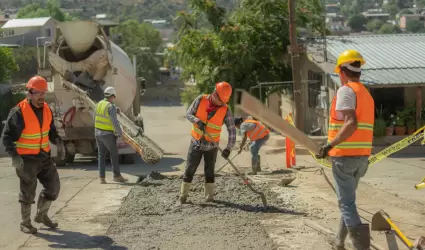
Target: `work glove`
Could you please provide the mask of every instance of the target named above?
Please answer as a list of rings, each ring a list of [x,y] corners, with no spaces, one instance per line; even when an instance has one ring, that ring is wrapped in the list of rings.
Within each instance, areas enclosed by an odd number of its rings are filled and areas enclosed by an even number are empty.
[[[199,121],[196,123],[201,131],[205,131],[205,123],[201,122],[203,121]]]
[[[119,109],[118,106],[116,109],[116,113],[119,114],[121,113],[120,107]]]
[[[224,149],[221,155],[223,158],[228,159],[228,158],[230,155],[230,150],[229,149],[225,149],[225,151]]]
[[[318,155],[316,155],[316,158],[321,159],[323,159],[327,157],[330,150],[333,148],[331,144],[327,143],[328,144],[323,144],[321,147]]]
[[[62,141],[60,137],[57,137],[55,140],[56,145],[59,145]]]

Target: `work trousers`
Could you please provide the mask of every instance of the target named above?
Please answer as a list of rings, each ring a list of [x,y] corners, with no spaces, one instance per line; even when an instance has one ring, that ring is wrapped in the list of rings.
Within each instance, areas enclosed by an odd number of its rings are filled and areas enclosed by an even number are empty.
[[[367,171],[368,167],[368,156],[360,156],[358,157],[332,157],[332,170],[333,174],[336,184],[336,191],[340,210],[342,215],[342,219],[347,227],[354,227],[362,224],[357,210],[356,203],[356,191],[360,178],[364,177]]]
[[[252,157],[252,161],[256,162],[258,161],[259,153],[260,148],[266,143],[269,138],[269,135],[266,135],[266,136],[262,138],[255,141],[252,141],[250,145],[250,150]]]
[[[27,204],[34,204],[35,195],[37,184],[37,178],[43,186],[40,196],[46,200],[55,201],[59,195],[60,187],[60,181],[58,173],[55,165],[50,157],[43,160],[27,159],[24,158],[24,166],[22,172],[16,171],[18,176],[20,180],[20,187],[19,202]]]
[[[214,183],[214,177],[215,165],[217,156],[218,148],[214,148],[210,150],[206,151],[200,150],[198,146],[191,142],[189,147],[186,166],[183,178],[183,182],[191,183],[202,158],[204,158],[204,163],[205,183]]]
[[[105,176],[105,162],[106,154],[108,151],[110,156],[114,177],[117,177],[121,175],[120,171],[119,162],[119,158],[116,140],[117,139],[115,135],[111,133],[112,134],[108,134],[100,136],[96,136],[96,141],[98,149],[98,162],[99,176],[104,178]]]

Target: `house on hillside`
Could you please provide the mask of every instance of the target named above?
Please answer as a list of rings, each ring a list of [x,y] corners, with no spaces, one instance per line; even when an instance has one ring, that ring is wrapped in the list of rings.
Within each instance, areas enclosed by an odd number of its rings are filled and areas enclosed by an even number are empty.
[[[406,29],[408,25],[409,21],[417,21],[422,22],[422,23],[425,27],[425,15],[423,14],[405,14],[401,16],[399,22],[400,29],[405,30],[407,30]]]
[[[334,73],[337,58],[339,54],[348,49],[354,49],[361,52],[367,63],[363,67],[361,80],[370,91],[375,101],[375,106],[378,110],[381,106],[392,114],[401,109],[418,110],[415,117],[410,117],[416,124],[416,128],[421,128],[423,121],[421,114],[423,99],[425,95],[425,56],[425,34],[392,34],[387,35],[339,36],[330,36],[325,39],[310,39],[304,43],[305,52],[302,57],[302,83],[303,117],[305,121],[305,132],[309,133],[316,128],[321,128],[323,135],[327,133],[330,104],[340,84],[339,76]],[[282,95],[282,106],[283,116],[293,109],[292,97]]]
[[[30,46],[35,46],[37,43],[36,38],[39,37],[51,38],[55,37],[56,33],[56,26],[58,21],[53,18],[49,17],[44,17],[40,18],[35,18],[13,19],[10,20],[5,23],[2,28],[3,36],[0,40],[0,44],[16,44],[21,46],[25,45]]]

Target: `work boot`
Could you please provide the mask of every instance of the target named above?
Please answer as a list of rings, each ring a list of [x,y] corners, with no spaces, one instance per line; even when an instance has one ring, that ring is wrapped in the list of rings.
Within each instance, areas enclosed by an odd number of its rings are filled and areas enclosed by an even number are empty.
[[[348,227],[348,231],[353,244],[355,250],[370,250],[370,232],[369,225],[367,224],[362,224],[362,225],[354,227]]]
[[[251,165],[252,171],[247,174],[250,175],[256,175],[257,173],[257,167],[258,169],[257,164],[258,161],[254,159],[251,160]]]
[[[121,176],[114,176],[113,181],[121,183],[124,183],[128,181],[128,179],[127,179],[120,175]]]
[[[21,211],[22,221],[20,225],[20,229],[23,233],[30,234],[35,234],[37,233],[37,229],[36,228],[32,226],[30,217],[31,215],[31,204],[27,204],[21,203]]]
[[[188,201],[187,200],[191,186],[191,183],[183,182],[182,181],[181,187],[179,200],[180,202],[180,204],[184,204]]]
[[[341,217],[338,230],[336,238],[332,245],[332,249],[337,250],[346,250],[344,242],[348,234],[348,230],[342,218]]]
[[[256,164],[256,170],[257,172],[261,172],[262,171],[261,166],[261,159],[259,154],[258,157]]]
[[[50,228],[56,228],[58,227],[58,223],[50,220],[50,219],[48,216],[48,211],[52,203],[52,201],[48,200],[45,199],[40,197],[38,200],[37,207],[37,213],[34,219],[35,222],[44,224],[46,226]]]
[[[100,180],[100,184],[107,184],[105,177],[100,177],[99,180]]]
[[[212,202],[214,199],[214,183],[206,183],[204,184],[204,188],[205,198],[206,202]]]

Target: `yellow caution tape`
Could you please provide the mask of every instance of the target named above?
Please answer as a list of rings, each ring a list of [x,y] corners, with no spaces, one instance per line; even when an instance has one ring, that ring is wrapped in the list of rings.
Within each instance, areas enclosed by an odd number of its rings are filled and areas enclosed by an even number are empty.
[[[395,153],[403,149],[417,141],[423,138],[421,145],[425,144],[425,126],[416,131],[411,135],[397,142],[374,155],[370,156],[369,160],[369,166],[370,166],[379,162],[386,158],[390,155]],[[318,159],[313,152],[309,151],[312,157],[320,164],[329,168],[332,168],[332,166],[328,159]],[[425,177],[420,184],[415,185],[415,189],[425,189]],[[295,127],[293,120],[289,118],[288,121]]]

